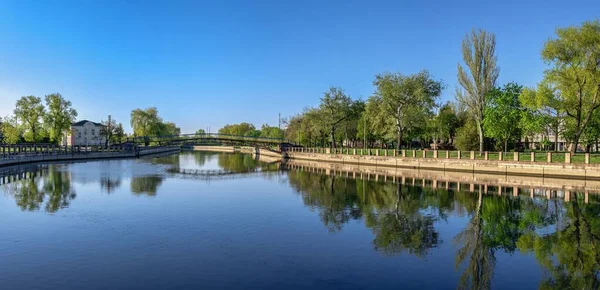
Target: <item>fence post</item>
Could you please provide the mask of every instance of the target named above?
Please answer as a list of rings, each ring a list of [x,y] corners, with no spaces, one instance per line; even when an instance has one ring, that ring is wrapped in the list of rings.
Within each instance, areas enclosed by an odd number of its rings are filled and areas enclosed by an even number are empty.
[[[353,148],[353,155],[356,155],[356,148]]]
[[[407,150],[403,149],[401,151],[401,157],[405,158],[406,156],[406,151]]]
[[[446,152],[445,157],[446,159],[450,159],[448,158],[450,157],[449,150],[446,150],[445,154]]]
[[[590,164],[590,153],[585,153],[585,164]]]
[[[412,150],[412,157],[415,158],[416,158],[416,150]]]
[[[571,163],[571,154],[570,152],[566,152],[565,155],[565,163]]]
[[[499,159],[497,160],[502,161],[503,161],[503,152],[501,152],[503,151],[499,152]]]
[[[513,160],[515,161],[519,161],[519,152],[513,152]]]
[[[375,149],[376,154],[374,155],[379,156],[379,151],[380,151],[378,147],[377,149]]]
[[[552,162],[552,152],[548,152],[547,155],[547,162],[550,163]]]
[[[485,161],[489,160],[489,158],[488,151],[485,151],[484,154],[484,160],[487,160]]]
[[[475,159],[475,152],[474,151],[470,151],[470,159],[473,160]]]
[[[461,152],[459,149],[457,152],[457,159],[461,159]]]
[[[532,163],[535,162],[535,152],[532,151],[530,154],[531,154],[531,161]]]
[[[386,149],[388,148],[384,149],[384,156],[386,156],[387,158],[388,154],[388,149]]]
[[[424,158],[425,160],[426,156],[426,150],[423,150],[422,153],[422,158]]]
[[[436,160],[438,157],[438,150],[434,150],[433,153],[434,156],[433,156]]]

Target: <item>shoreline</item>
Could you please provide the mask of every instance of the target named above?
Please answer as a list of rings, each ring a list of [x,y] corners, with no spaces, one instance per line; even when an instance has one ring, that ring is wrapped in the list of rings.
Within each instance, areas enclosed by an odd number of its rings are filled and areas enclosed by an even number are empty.
[[[61,155],[50,155],[30,156],[26,156],[19,158],[3,160],[0,160],[0,167],[18,166],[20,165],[36,163],[55,162],[96,160],[109,159],[116,159],[135,158],[143,156],[180,151],[182,149],[178,146],[170,146],[168,147],[164,147],[148,149],[135,152],[92,152],[83,154]]]

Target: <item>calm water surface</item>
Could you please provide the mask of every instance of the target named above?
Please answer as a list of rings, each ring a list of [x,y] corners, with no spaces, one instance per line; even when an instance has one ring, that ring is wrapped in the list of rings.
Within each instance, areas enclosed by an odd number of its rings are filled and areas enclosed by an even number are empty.
[[[562,198],[530,197],[528,192],[516,196],[457,191],[348,178],[287,169],[286,165],[259,162],[249,155],[217,153],[188,152],[175,155],[144,159],[37,165],[18,168],[20,178],[5,172],[0,187],[0,289],[457,289],[598,289],[600,271],[600,208],[597,196],[592,194],[586,204],[581,193],[573,193],[568,203]]]

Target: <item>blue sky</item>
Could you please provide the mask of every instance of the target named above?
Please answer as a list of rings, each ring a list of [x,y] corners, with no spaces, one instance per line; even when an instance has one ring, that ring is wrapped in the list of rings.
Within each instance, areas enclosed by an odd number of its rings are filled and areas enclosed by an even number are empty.
[[[278,113],[285,117],[301,111],[304,107],[317,105],[322,94],[330,86],[342,86],[351,97],[365,99],[374,92],[372,82],[375,74],[388,71],[409,74],[425,68],[447,85],[441,101],[453,99],[462,38],[473,28],[483,28],[496,34],[501,83],[514,81],[527,86],[535,85],[542,77],[545,66],[539,55],[543,42],[554,35],[555,27],[574,25],[600,17],[600,1],[533,0],[529,1],[243,1],[0,1],[0,117],[12,113],[16,99],[25,95],[43,96],[57,91],[73,102],[81,119],[100,120],[110,114],[129,128],[129,114],[132,109],[156,106],[164,119],[178,124],[185,133],[210,126],[212,131],[226,124],[248,121],[258,126],[264,123],[277,124]]]

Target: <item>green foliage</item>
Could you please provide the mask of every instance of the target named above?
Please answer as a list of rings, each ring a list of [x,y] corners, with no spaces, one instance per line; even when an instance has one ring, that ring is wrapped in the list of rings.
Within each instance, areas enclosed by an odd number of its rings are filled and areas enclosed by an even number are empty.
[[[15,117],[22,122],[24,139],[29,142],[38,142],[42,140],[44,135],[43,129],[41,121],[43,120],[45,113],[44,107],[40,98],[33,96],[24,96],[17,101],[14,111]]]
[[[501,88],[495,88],[489,91],[486,97],[488,100],[488,105],[485,109],[483,122],[486,136],[494,138],[503,144],[505,153],[509,142],[519,140],[521,132],[518,125],[521,119],[522,113],[519,97],[521,95],[522,87],[514,83],[510,83]]]
[[[566,125],[572,138],[571,152],[575,152],[581,137],[596,111],[600,106],[600,58],[600,20],[584,22],[580,27],[557,28],[556,33],[558,38],[547,40],[542,51],[542,59],[551,66],[545,73],[544,80],[551,88],[558,91],[562,99],[561,107],[566,112],[567,118]]]
[[[158,111],[155,107],[151,107],[143,110],[141,109],[136,109],[131,112],[130,119],[130,123],[133,129],[135,136],[145,136],[168,135],[176,135],[180,134],[180,128],[175,124],[171,122],[163,122],[163,119],[158,115]]]
[[[260,137],[267,138],[279,139],[283,139],[284,137],[284,131],[281,129],[277,127],[272,127],[267,124],[263,124],[260,131]]]
[[[499,75],[499,69],[497,65],[497,57],[495,53],[495,48],[496,42],[494,34],[481,29],[479,30],[474,30],[463,39],[462,46],[462,50],[463,60],[466,68],[459,64],[458,67],[458,81],[462,89],[458,89],[456,95],[457,100],[467,108],[471,115],[478,129],[477,133],[479,137],[479,152],[483,151],[484,143],[484,131],[483,127],[484,111],[487,105],[487,101],[486,94],[496,86],[496,82]]]
[[[448,102],[441,107],[432,122],[433,139],[436,140],[447,141],[448,143],[452,143],[459,125],[459,120],[454,107],[451,103]]]
[[[6,116],[0,123],[0,135],[2,138],[2,142],[6,144],[15,144],[20,141],[22,136],[22,132],[20,127],[15,117]]]
[[[119,123],[115,129],[113,137],[115,139],[113,139],[115,143],[121,143],[125,141],[125,134],[124,129],[122,123]]]
[[[78,114],[76,110],[72,108],[71,102],[64,99],[61,94],[57,93],[45,95],[45,100],[47,108],[47,112],[44,116],[44,125],[48,130],[50,141],[56,143],[60,143],[65,133],[70,130],[71,124],[76,118]]]
[[[418,135],[418,130],[425,127],[428,119],[432,116],[432,110],[435,104],[436,99],[440,96],[443,86],[442,82],[434,80],[426,69],[416,74],[408,75],[403,75],[399,73],[387,73],[377,75],[373,84],[376,88],[376,98],[372,98],[371,102],[377,102],[378,112],[371,111],[376,116],[369,116],[376,120],[378,127],[383,126],[389,127],[389,124],[395,124],[398,142],[397,145],[399,149],[404,138],[407,133],[413,137]]]
[[[479,141],[477,131],[477,126],[474,120],[470,119],[462,126],[458,129],[456,134],[455,141],[455,145],[458,150],[467,151],[476,151],[479,147]]]
[[[331,87],[324,95],[321,99],[321,102],[318,110],[320,119],[325,130],[330,133],[330,143],[334,148],[336,144],[336,130],[340,124],[348,118],[354,113],[353,107],[353,102],[349,96],[344,93],[343,89],[336,87]]]
[[[221,134],[235,135],[238,136],[252,136],[252,134],[255,134],[255,130],[256,130],[255,126],[249,123],[243,122],[239,124],[229,124],[218,130],[218,133]],[[248,135],[248,132],[253,132]]]
[[[108,146],[109,143],[114,144],[122,143],[125,135],[123,127],[121,123],[117,123],[109,114],[108,121],[101,121],[103,126],[100,131],[100,135],[105,138],[105,146]]]
[[[195,133],[195,134],[201,135],[206,133],[207,132],[203,129],[198,129]]]

